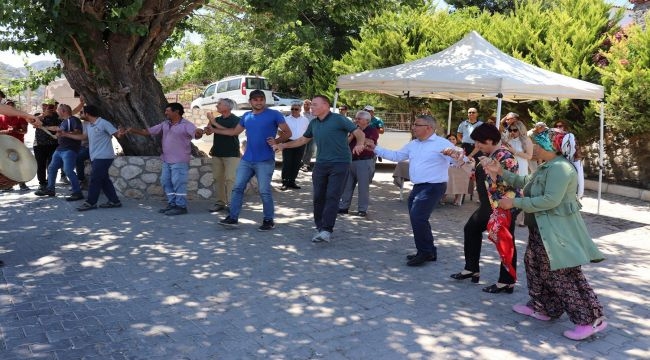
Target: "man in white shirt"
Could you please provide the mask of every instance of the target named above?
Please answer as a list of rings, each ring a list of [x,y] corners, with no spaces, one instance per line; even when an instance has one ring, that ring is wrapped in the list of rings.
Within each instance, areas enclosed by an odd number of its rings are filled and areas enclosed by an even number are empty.
[[[305,149],[305,145],[294,148],[286,148],[282,150],[282,168],[281,172],[282,184],[281,190],[296,189],[301,189],[296,183],[296,181]],[[291,111],[290,115],[286,116],[285,120],[291,131],[291,136],[288,141],[299,139],[307,129],[310,120],[301,114],[301,105],[299,102],[291,104]]]
[[[416,247],[418,253],[407,256],[407,266],[419,266],[428,261],[437,261],[437,253],[429,219],[434,208],[440,201],[445,194],[448,178],[448,169],[451,158],[442,152],[449,153],[455,147],[450,141],[435,134],[437,124],[435,119],[428,115],[420,115],[414,121],[412,128],[415,138],[399,150],[395,151],[376,146],[366,141],[366,147],[374,150],[377,155],[395,162],[409,160],[409,168],[410,180],[414,185],[408,199],[409,215]]]

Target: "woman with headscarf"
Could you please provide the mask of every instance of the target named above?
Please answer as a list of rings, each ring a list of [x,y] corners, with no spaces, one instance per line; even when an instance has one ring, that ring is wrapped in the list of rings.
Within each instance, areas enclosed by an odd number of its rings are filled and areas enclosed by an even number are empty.
[[[572,164],[565,156],[571,156],[571,150],[566,141],[572,135],[559,129],[553,128],[535,135],[532,140],[535,144],[533,150],[534,157],[545,162],[532,174],[525,177],[503,169],[499,163],[487,158],[482,165],[489,173],[501,175],[505,181],[516,186],[523,186],[524,197],[515,199],[503,198],[498,201],[498,206],[503,209],[520,208],[525,212],[525,222],[529,229],[529,241],[525,255],[525,264],[530,300],[525,304],[513,305],[513,311],[543,321],[559,318],[565,311],[572,322],[576,325],[574,329],[565,331],[563,335],[572,340],[581,340],[587,338],[604,329],[608,325],[604,319],[603,308],[581,269],[581,265],[604,260],[604,256],[596,247],[589,234],[579,211],[580,207],[576,193],[578,179],[576,170]]]

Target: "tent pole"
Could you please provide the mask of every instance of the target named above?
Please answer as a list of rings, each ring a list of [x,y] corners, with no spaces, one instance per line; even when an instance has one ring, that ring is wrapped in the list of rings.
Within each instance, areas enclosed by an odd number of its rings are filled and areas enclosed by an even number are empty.
[[[496,114],[497,128],[499,123],[500,125],[501,117],[502,100],[503,96],[502,93],[498,93],[500,94],[497,94],[497,110]]]
[[[452,133],[451,130],[451,122],[452,114],[453,102],[450,98],[449,105],[448,115],[447,134],[445,135],[448,135]]]
[[[600,214],[600,208],[602,188],[602,181],[604,165],[604,101],[600,101],[600,128],[599,151],[599,172],[598,191],[597,214]]]
[[[338,113],[337,103],[339,95],[339,88],[337,88],[336,87],[333,101],[333,105],[334,112]]]

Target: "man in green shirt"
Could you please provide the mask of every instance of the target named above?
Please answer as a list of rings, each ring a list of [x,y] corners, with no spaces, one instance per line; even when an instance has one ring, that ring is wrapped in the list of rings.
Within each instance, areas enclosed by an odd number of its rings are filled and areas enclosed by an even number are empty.
[[[240,121],[240,118],[231,112],[235,105],[234,101],[227,98],[218,100],[216,107],[220,115],[216,119],[210,111],[206,115],[210,121],[205,128],[205,134],[213,134],[213,145],[210,151],[212,158],[212,169],[214,181],[214,189],[216,197],[216,201],[213,207],[208,210],[211,212],[217,212],[223,210],[227,210],[230,205],[231,195],[240,158],[240,152],[238,136],[230,136],[213,133],[213,129],[218,129],[235,128]]]

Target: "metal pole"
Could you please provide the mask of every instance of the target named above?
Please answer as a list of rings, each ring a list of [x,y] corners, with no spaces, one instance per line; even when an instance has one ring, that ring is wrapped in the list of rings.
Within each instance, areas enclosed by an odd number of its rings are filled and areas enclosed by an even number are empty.
[[[451,134],[451,124],[452,112],[453,102],[450,98],[449,104],[448,117],[447,135]]]
[[[602,189],[602,181],[604,165],[604,100],[600,102],[600,128],[599,151],[599,172],[598,191],[597,214],[600,214],[600,208]]]

